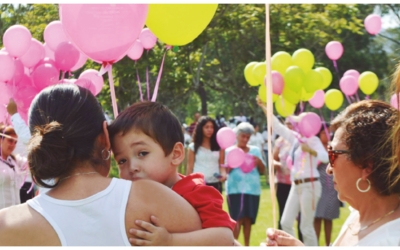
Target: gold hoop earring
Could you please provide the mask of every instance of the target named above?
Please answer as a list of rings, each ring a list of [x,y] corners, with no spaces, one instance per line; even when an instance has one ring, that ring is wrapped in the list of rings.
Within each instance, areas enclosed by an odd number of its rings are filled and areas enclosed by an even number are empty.
[[[101,153],[102,155],[102,159],[105,160],[105,161],[110,159],[111,155],[111,150],[107,150],[105,149],[107,148],[103,149]],[[104,157],[104,151],[106,151],[108,153],[106,157]]]
[[[367,189],[363,190],[359,187],[359,184],[362,179],[363,178],[359,178],[357,181],[356,185],[358,190],[359,191],[363,193],[368,192],[370,190],[371,186],[371,184],[369,180],[367,178],[366,181],[367,181],[369,185]]]

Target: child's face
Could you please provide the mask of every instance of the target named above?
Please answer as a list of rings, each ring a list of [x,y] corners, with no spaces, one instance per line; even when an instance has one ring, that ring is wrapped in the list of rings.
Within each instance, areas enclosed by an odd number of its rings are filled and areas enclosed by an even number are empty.
[[[122,136],[122,132],[116,135],[112,141],[114,157],[118,165],[121,178],[133,181],[140,179],[150,179],[168,186],[169,179],[176,171],[176,167],[171,164],[171,155],[166,156],[161,146],[150,137],[138,130],[131,130]]]

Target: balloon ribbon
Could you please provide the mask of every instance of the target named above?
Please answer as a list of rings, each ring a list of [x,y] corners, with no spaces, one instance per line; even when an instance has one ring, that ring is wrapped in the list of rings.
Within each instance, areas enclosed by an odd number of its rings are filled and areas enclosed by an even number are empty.
[[[158,75],[155,87],[153,93],[153,95],[151,101],[154,102],[156,101],[160,82],[163,69],[164,62],[167,51],[172,48],[172,46],[168,46],[167,44],[166,48],[166,52],[165,50],[162,61]]]
[[[143,97],[141,84],[139,75],[138,68],[136,68],[137,74],[138,84],[141,100],[143,103]]]
[[[112,64],[108,64],[108,71],[109,83],[111,95],[112,104],[113,108],[114,118],[115,120],[118,116],[118,110],[116,98],[114,84],[112,72]]]

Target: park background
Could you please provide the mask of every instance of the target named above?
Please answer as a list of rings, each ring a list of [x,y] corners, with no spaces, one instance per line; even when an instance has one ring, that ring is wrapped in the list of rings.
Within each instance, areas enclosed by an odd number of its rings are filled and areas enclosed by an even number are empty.
[[[266,119],[255,100],[259,88],[249,86],[244,77],[243,70],[248,63],[265,61],[265,4],[220,4],[214,17],[206,29],[190,44],[179,47],[178,51],[168,51],[166,57],[157,101],[166,105],[173,110],[182,123],[190,124],[193,120],[196,112],[213,117],[223,115],[227,118],[238,115],[240,111],[261,125],[265,125]],[[327,67],[333,74],[333,80],[330,88],[339,89],[339,78],[347,69],[354,69],[359,72],[370,71],[376,73],[380,80],[378,89],[371,95],[371,99],[380,99],[388,102],[390,98],[390,81],[399,57],[397,53],[400,48],[400,4],[271,4],[270,9],[270,29],[272,52],[285,51],[291,54],[298,49],[303,48],[310,50],[315,56],[315,67]],[[141,78],[145,79],[146,67],[149,67],[150,90],[154,87],[164,51],[164,44],[159,40],[156,46],[142,57],[137,63],[126,57],[113,66],[113,72],[119,111],[140,100],[137,84],[136,68]],[[58,4],[0,4],[0,38],[11,25],[20,24],[26,26],[31,32],[33,37],[42,42],[44,29],[52,21],[59,20]],[[271,195],[265,181],[265,177],[261,176],[262,192],[257,222],[252,231],[250,245],[256,246],[265,239],[265,228],[273,226]],[[325,45],[331,41],[340,41],[345,49],[343,55],[337,62],[340,75],[336,74],[332,61],[325,55]],[[383,16],[383,30],[376,36],[369,35],[364,27],[364,18],[373,13]],[[107,75],[103,75],[105,82],[102,92],[97,96],[105,110],[112,111]],[[341,208],[340,218],[334,221],[332,240],[336,238],[345,219],[349,213],[347,208]],[[101,65],[89,60],[84,67],[72,73],[76,76],[87,69],[99,70]],[[322,110],[326,120],[330,119],[330,112],[325,106]],[[112,176],[119,176],[114,162]],[[320,245],[324,244],[324,235],[322,230],[320,238]],[[316,111],[311,106],[306,105],[305,111]],[[146,82],[142,79],[142,89],[146,89]],[[339,112],[346,107],[348,103],[344,102]],[[364,99],[365,95],[361,93],[359,98]],[[243,243],[242,234],[238,240]],[[226,202],[223,208],[227,210]]]

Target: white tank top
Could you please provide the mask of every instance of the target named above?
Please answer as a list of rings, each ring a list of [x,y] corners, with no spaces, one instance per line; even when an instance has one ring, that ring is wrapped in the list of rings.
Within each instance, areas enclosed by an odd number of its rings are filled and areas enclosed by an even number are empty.
[[[26,203],[43,216],[51,225],[56,232],[60,240],[62,246],[131,246],[127,237],[125,227],[125,213],[132,182],[125,180],[113,178],[109,186],[104,190],[94,195],[84,199],[71,201],[55,199],[44,193],[28,201]]]

